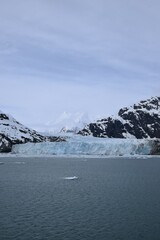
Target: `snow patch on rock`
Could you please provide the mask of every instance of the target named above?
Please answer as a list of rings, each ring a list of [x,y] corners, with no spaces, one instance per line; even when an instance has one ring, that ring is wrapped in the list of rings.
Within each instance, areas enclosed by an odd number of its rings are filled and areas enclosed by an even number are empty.
[[[125,107],[119,110],[118,115],[98,120],[87,125],[81,130],[78,133],[84,136],[91,135],[95,137],[99,137],[120,138],[135,138],[139,139],[146,138],[160,138],[160,97],[154,97],[140,102],[129,107]]]

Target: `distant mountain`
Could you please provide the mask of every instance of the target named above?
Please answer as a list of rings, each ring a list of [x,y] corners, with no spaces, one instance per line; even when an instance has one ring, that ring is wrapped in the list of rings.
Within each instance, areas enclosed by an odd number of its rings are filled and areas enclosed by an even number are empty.
[[[68,132],[72,132],[76,133],[81,129],[87,124],[91,121],[91,120],[87,114],[85,113],[76,112],[76,113],[63,112],[59,117],[52,121],[47,122],[44,126],[41,127],[41,131],[43,131],[51,133],[59,133]]]
[[[139,139],[146,138],[160,138],[160,97],[152,97],[152,98],[142,101],[129,107],[125,107],[119,110],[117,116],[105,118],[89,124],[87,125],[81,130],[78,133],[84,136],[91,135],[95,137],[99,137],[120,138],[135,138]]]
[[[6,114],[0,111],[0,152],[7,152],[11,151],[12,145],[14,144],[30,142],[34,142],[51,141],[59,141],[64,140],[62,137],[62,139],[58,137],[47,137],[40,134],[34,130],[31,129],[26,127],[20,123],[18,121],[8,114]]]

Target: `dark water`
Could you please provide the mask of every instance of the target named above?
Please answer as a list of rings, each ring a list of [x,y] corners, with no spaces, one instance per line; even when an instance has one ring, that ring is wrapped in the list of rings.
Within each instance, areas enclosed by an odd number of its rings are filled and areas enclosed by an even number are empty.
[[[34,158],[1,158],[0,161],[6,163],[0,166],[0,240],[53,240],[128,240],[160,240],[160,158],[140,159],[129,159],[125,158],[109,159],[78,159]],[[78,180],[66,180],[64,177],[74,176],[78,176]]]

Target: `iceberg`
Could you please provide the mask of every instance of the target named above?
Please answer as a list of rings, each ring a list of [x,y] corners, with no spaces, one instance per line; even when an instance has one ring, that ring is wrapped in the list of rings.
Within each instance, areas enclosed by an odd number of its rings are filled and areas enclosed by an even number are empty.
[[[79,178],[76,176],[72,176],[74,177],[65,177],[62,179],[69,180],[77,180]]]
[[[72,135],[74,136],[68,138],[66,142],[48,142],[34,143],[18,144],[13,146],[12,150],[12,154],[19,154],[27,156],[29,155],[33,156],[44,155],[67,156],[71,155],[80,156],[117,156],[140,155],[148,155],[151,153],[153,146],[153,140],[141,139],[124,139],[102,138],[95,138],[91,136],[85,136],[87,137],[76,135]]]

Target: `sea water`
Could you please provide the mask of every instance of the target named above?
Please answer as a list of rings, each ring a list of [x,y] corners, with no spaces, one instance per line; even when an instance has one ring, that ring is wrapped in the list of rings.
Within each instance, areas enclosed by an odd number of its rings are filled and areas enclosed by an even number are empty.
[[[160,157],[150,158],[94,158],[55,158],[51,157],[35,158],[13,158],[1,158],[0,171],[0,239],[3,240],[91,240],[138,240],[142,239],[147,240],[160,240]]]

